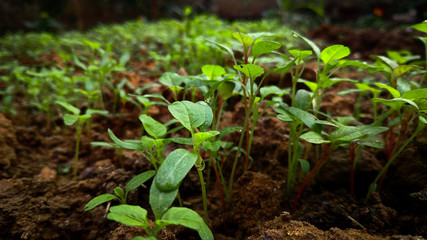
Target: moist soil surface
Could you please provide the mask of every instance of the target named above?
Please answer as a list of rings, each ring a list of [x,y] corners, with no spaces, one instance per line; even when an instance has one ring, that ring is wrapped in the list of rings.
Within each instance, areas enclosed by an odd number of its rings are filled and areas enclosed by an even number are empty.
[[[233,190],[231,206],[225,206],[213,172],[207,182],[209,202],[209,226],[217,239],[426,239],[427,232],[427,131],[420,133],[388,170],[379,193],[374,193],[368,202],[364,200],[370,183],[385,163],[385,154],[383,150],[364,150],[356,168],[355,177],[355,197],[350,196],[350,155],[347,147],[335,150],[328,161],[305,189],[295,209],[293,204],[298,188],[290,194],[286,193],[288,125],[274,117],[262,117],[256,127],[251,156],[253,160],[248,171],[244,172],[244,158],[240,161]],[[92,141],[110,141],[107,131],[109,127],[120,139],[137,139],[141,132],[138,109],[129,104],[121,105],[115,118],[98,116],[93,119],[90,132],[83,131],[79,156],[78,179],[74,181],[71,169],[75,148],[75,128],[63,126],[62,117],[57,117],[49,128],[44,114],[30,113],[17,103],[19,114],[15,115],[0,114],[0,239],[126,239],[145,234],[138,228],[123,226],[106,218],[109,205],[104,204],[88,212],[82,210],[86,203],[96,196],[105,193],[112,193],[116,186],[123,187],[134,176],[153,167],[151,163],[137,152],[124,150],[121,162],[118,152],[111,148],[91,146]],[[342,43],[349,46],[356,58],[365,58],[372,54],[384,54],[387,49],[407,49],[419,44],[408,44],[413,40],[411,35],[403,32],[390,34],[386,46],[370,38],[371,44],[364,43],[368,33],[364,31],[353,31],[326,25],[310,33],[313,39],[331,43]],[[352,115],[357,95],[338,96],[336,92],[349,88],[350,84],[342,83],[328,90],[321,108],[336,115]],[[184,180],[180,188],[180,193],[184,205],[202,214],[202,201],[197,172],[194,168]],[[229,102],[221,122],[221,127],[243,125],[243,106],[237,98]],[[197,232],[178,226],[169,226],[161,232],[159,239],[198,239]],[[128,202],[149,209],[148,198],[150,181],[129,194]],[[126,77],[137,87],[157,81],[158,76],[125,73]],[[171,118],[166,108],[153,106],[148,114],[162,123]],[[224,159],[223,171],[227,179],[234,158],[233,154]],[[151,90],[170,98],[170,93],[165,87]],[[343,75],[357,79],[359,74],[347,70]],[[141,68],[151,68],[156,63],[142,61]],[[239,134],[228,135],[228,141],[238,142]],[[309,79],[312,74],[309,67],[303,78]],[[267,85],[279,83],[273,78],[269,78]],[[354,42],[345,39],[346,34],[352,34]],[[168,147],[165,152],[171,152],[175,147]],[[298,186],[300,186],[304,177],[300,176]],[[346,32],[336,36],[337,30]],[[319,35],[327,29],[328,35]]]

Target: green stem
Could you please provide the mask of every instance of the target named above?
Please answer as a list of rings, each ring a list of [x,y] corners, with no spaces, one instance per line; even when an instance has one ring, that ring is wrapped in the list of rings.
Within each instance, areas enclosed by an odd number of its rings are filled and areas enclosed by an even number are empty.
[[[76,128],[76,144],[75,148],[74,165],[73,173],[74,177],[74,180],[77,180],[78,165],[79,157],[79,151],[80,139],[82,130],[82,126],[78,125]]]
[[[204,179],[202,171],[200,167],[198,167],[197,170],[199,175],[201,186],[203,200],[204,218],[205,223],[208,224],[208,216],[207,205],[207,201],[206,188]]]
[[[372,183],[371,182],[370,189],[365,199],[366,202],[368,200],[372,192],[376,190],[376,187],[378,182],[382,176],[387,170],[397,157],[406,147],[418,134],[420,132],[425,128],[423,127],[419,127],[405,142],[393,155],[388,161],[378,174]]]

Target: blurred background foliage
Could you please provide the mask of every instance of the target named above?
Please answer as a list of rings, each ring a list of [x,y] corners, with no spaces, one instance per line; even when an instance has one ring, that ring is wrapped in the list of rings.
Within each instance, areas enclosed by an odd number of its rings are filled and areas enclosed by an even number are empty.
[[[185,6],[191,6],[196,14],[204,13],[215,14],[220,18],[229,20],[244,19],[278,18],[288,25],[300,25],[311,26],[321,23],[350,23],[365,27],[384,27],[385,22],[391,27],[398,24],[418,22],[427,18],[427,0],[372,0],[368,1],[362,0],[347,1],[333,0],[119,0],[64,0],[60,1],[52,0],[1,0],[0,5],[0,35],[10,32],[23,31],[42,31],[59,32],[72,29],[85,30],[102,23],[118,23],[133,19],[154,20],[165,18],[180,18]]]

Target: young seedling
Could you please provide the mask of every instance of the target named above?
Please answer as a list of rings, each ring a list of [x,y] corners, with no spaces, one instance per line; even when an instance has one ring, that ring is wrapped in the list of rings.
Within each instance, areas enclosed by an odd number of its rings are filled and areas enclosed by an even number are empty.
[[[79,157],[80,139],[83,129],[85,122],[92,117],[93,114],[107,114],[108,112],[109,111],[101,110],[87,109],[85,114],[80,114],[80,109],[66,102],[60,101],[56,101],[56,103],[60,105],[70,112],[72,114],[65,114],[64,117],[64,123],[69,126],[74,125],[76,122],[76,143],[75,147],[74,166],[73,170],[74,180],[77,180],[78,164]]]
[[[420,82],[420,86],[422,87],[427,75],[427,71],[426,73],[427,67],[427,37],[417,36],[418,39],[423,42],[425,50],[425,58],[424,73],[421,81]],[[414,29],[424,33],[427,33],[427,21],[426,21],[410,26]]]
[[[107,218],[129,226],[136,226],[141,227],[146,231],[147,237],[138,237],[134,239],[157,239],[157,236],[161,229],[169,225],[181,225],[193,229],[197,231],[201,239],[206,240],[213,240],[213,234],[198,213],[188,208],[182,207],[171,207],[171,206],[177,195],[180,184],[189,171],[196,162],[199,156],[184,149],[176,149],[167,156],[164,162],[159,168],[157,173],[151,185],[150,190],[149,202],[155,217],[154,225],[152,228],[147,219],[147,210],[137,206],[128,205],[124,204],[111,207]]]
[[[401,125],[399,135],[394,144],[393,148],[389,149],[387,162],[371,184],[369,188],[366,200],[368,200],[373,191],[378,191],[379,188],[387,170],[399,155],[416,136],[424,129],[427,124],[426,116],[427,110],[427,88],[411,90],[402,93],[391,87],[378,84],[376,85],[387,89],[393,97],[392,99],[388,99],[376,98],[371,101],[379,102],[391,108],[382,116],[382,117],[378,122],[378,124],[395,112],[398,116],[398,121]],[[402,143],[403,139],[402,138],[404,134],[408,129],[410,123],[417,120],[418,122],[415,131]],[[404,114],[401,114],[402,110]]]
[[[200,153],[200,149],[203,142],[219,134],[219,131],[206,131],[212,125],[213,115],[212,108],[204,102],[200,102],[194,103],[189,101],[185,101],[175,102],[168,106],[169,110],[174,117],[190,132],[192,141],[193,149],[193,153],[197,158],[194,164],[198,172],[202,190],[203,203],[204,209],[204,218],[206,223],[208,222],[207,201],[206,188],[203,174],[203,170],[205,166],[204,161]]]
[[[120,187],[118,187],[114,188],[114,193],[116,194],[110,194],[108,193],[100,195],[94,198],[85,205],[84,209],[85,211],[89,211],[93,209],[99,205],[112,200],[118,200],[120,204],[126,204],[127,202],[127,197],[129,193],[130,192],[134,190],[143,184],[148,180],[154,176],[156,172],[154,170],[151,170],[144,172],[134,177],[126,184],[125,191]]]
[[[332,151],[338,147],[355,144],[379,148],[382,148],[382,142],[376,135],[388,130],[388,128],[379,126],[371,125],[349,126],[343,124],[337,121],[330,122],[321,120],[312,121],[314,116],[308,117],[309,115],[305,114],[305,117],[301,118],[296,115],[291,113],[292,111],[290,108],[286,110],[289,117],[303,121],[308,127],[307,123],[314,123],[313,127],[310,127],[311,130],[301,135],[300,134],[300,139],[313,144],[322,144],[322,153],[320,158],[307,176],[299,190],[294,202],[293,208],[295,209],[302,192],[309,181],[319,169],[328,159]],[[324,125],[324,124],[336,127],[336,129],[329,134],[325,133],[324,131],[318,132],[319,128],[315,126],[319,124]],[[323,139],[325,135],[326,139]]]

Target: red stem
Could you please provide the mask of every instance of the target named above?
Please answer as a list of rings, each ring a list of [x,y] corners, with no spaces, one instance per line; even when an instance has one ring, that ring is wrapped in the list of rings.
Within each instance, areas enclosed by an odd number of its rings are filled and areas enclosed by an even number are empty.
[[[216,177],[216,179],[213,190],[211,197],[212,198],[214,194],[215,189],[218,185],[219,189],[219,192],[221,200],[222,207],[224,212],[226,211],[226,202],[225,200],[223,187],[221,183],[219,172],[213,157],[212,156],[211,161]]]
[[[322,164],[327,160],[332,149],[332,144],[331,146],[327,145],[322,145],[324,146],[323,151],[323,153],[320,159],[315,166],[310,172],[304,181],[301,187],[300,188],[298,193],[294,201],[293,208],[293,210],[295,210],[298,203],[298,201],[305,187],[308,183],[311,178],[317,171]]]

